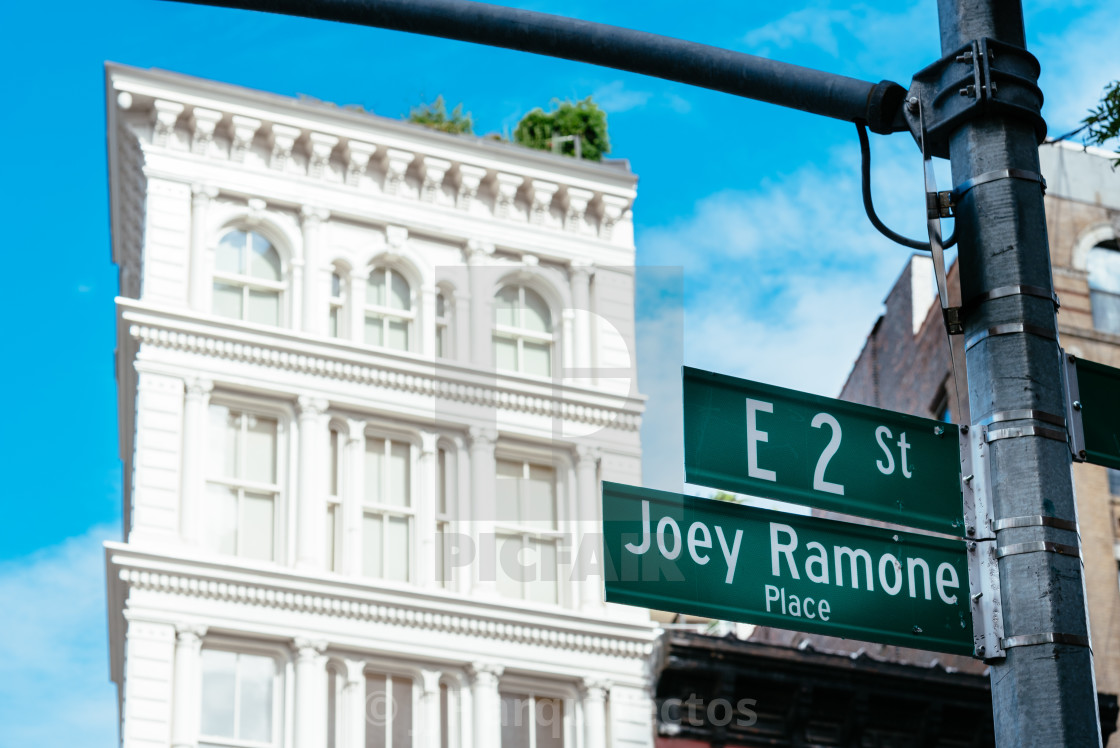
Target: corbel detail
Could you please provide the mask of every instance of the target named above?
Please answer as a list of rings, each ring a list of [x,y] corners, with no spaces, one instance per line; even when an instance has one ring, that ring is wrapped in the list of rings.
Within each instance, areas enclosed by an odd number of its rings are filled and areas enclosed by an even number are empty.
[[[605,240],[610,240],[614,227],[625,215],[630,204],[630,200],[624,197],[612,195],[603,195],[601,199],[602,204],[603,218],[601,233],[601,237]]]
[[[422,167],[423,181],[421,191],[421,201],[433,203],[437,202],[439,193],[446,175],[452,165],[451,161],[430,157],[424,157]]]
[[[347,163],[346,184],[353,186],[358,186],[362,175],[365,171],[373,154],[377,151],[377,145],[350,140],[347,145]]]
[[[297,128],[284,125],[274,124],[271,128],[271,143],[272,147],[270,163],[271,168],[281,171],[285,169],[295,143],[302,132]]]
[[[195,155],[205,155],[213,141],[213,137],[217,126],[223,116],[223,112],[197,107],[191,113],[192,142],[191,149]]]
[[[386,173],[384,188],[386,194],[395,195],[399,193],[399,188],[404,179],[409,166],[415,158],[414,153],[397,149],[387,149],[384,160]]]
[[[262,124],[261,120],[234,114],[230,126],[231,145],[230,160],[240,163],[244,161],[246,153],[250,150],[256,134]]]
[[[500,218],[509,218],[516,199],[516,193],[525,180],[522,176],[499,172],[495,174],[494,180],[495,200],[495,217]]]
[[[544,224],[548,217],[553,199],[560,188],[558,184],[541,180],[531,180],[532,196],[530,222],[537,225]]]
[[[321,177],[329,163],[331,154],[339,141],[339,137],[317,132],[309,132],[308,137],[310,155],[308,169],[308,175],[313,178]]]
[[[176,123],[185,106],[181,103],[158,99],[153,102],[153,144],[165,148],[169,143]]]
[[[596,194],[592,191],[578,188],[567,188],[567,199],[568,205],[565,218],[565,227],[567,231],[575,233],[582,233],[585,218],[588,206]]]
[[[459,182],[457,200],[458,207],[465,211],[469,210],[473,201],[476,197],[482,181],[486,175],[486,169],[475,166],[460,164],[457,169],[459,177]]]

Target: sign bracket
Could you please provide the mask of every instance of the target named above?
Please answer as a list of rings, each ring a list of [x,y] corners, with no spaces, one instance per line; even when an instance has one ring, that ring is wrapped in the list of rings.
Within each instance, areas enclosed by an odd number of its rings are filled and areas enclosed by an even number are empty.
[[[1085,462],[1087,457],[1084,428],[1082,414],[1082,403],[1080,397],[1077,370],[1077,357],[1059,348],[1063,384],[1065,389],[1066,421],[1069,444],[1074,462]]]
[[[962,425],[960,432],[960,440],[962,469],[962,494],[968,542],[969,586],[974,630],[975,656],[987,660],[1004,658],[1003,635],[1004,631],[996,539],[996,533],[1001,527],[994,521],[991,503],[991,476],[989,463],[990,449],[987,438],[987,425],[982,425],[972,429]]]

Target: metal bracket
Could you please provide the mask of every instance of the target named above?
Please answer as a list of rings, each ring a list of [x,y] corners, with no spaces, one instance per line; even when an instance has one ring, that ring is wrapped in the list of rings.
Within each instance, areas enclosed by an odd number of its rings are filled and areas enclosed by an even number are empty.
[[[1006,529],[1033,527],[1052,527],[1058,529],[1078,532],[1078,526],[1074,521],[1041,515],[1027,515],[996,520],[993,524],[993,530],[997,533]]]
[[[1053,632],[1055,633],[1046,633],[1012,636],[1001,641],[1003,649],[1023,646],[1034,646],[1046,644],[1063,644],[1091,648],[1091,641],[1089,637],[1080,635]]]
[[[983,340],[992,337],[1020,333],[1031,334],[1049,340],[1057,340],[1056,333],[1040,326],[1023,323],[1006,323],[993,326],[974,334],[964,343],[967,351]]]
[[[973,307],[986,301],[1020,295],[1040,298],[1052,301],[1056,309],[1060,309],[1060,302],[1056,293],[1051,292],[1044,288],[1030,285],[1011,285],[996,288],[970,299],[966,306]]]
[[[1000,547],[996,553],[996,559],[1017,555],[1042,552],[1073,557],[1081,559],[1081,555],[1079,546],[1057,543],[1050,541],[1029,541],[1024,543],[1011,544]]]
[[[1087,455],[1086,451],[1084,429],[1082,417],[1082,405],[1080,399],[1076,363],[1076,357],[1071,354],[1066,354],[1064,350],[1058,350],[1061,357],[1063,381],[1066,398],[1067,428],[1070,448],[1073,460],[1077,462],[1084,462]]]
[[[989,449],[986,438],[987,426],[971,428],[965,427],[960,428],[960,449],[962,468],[962,492],[968,551],[970,605],[973,618],[975,655],[986,660],[998,659],[1006,656],[1002,645],[1003,623],[998,560],[996,556],[995,527],[992,518],[991,495],[991,477],[989,467]]]
[[[1040,114],[1043,97],[1037,83],[1039,72],[1038,60],[1023,48],[984,37],[970,42],[915,74],[906,100],[916,99],[925,115],[924,122],[917,115],[919,106],[903,107],[902,114],[915,140],[928,155],[949,158],[949,137],[961,124],[989,113],[999,113],[1005,116],[1031,121],[1039,144],[1043,143],[1046,133],[1046,125]]]
[[[997,170],[983,173],[967,180],[958,185],[952,190],[950,199],[954,205],[967,192],[978,185],[1003,179],[1016,179],[1039,183],[1044,194],[1046,190],[1046,183],[1044,178],[1040,173],[1019,169],[1011,168],[1009,169]]]

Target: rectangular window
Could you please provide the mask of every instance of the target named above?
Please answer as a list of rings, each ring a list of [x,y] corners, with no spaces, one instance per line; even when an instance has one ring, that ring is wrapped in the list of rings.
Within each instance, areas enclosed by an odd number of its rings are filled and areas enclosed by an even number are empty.
[[[413,682],[411,678],[394,675],[380,675],[368,674],[366,678],[365,705],[366,712],[364,748],[412,748],[414,727],[413,718]]]
[[[1110,494],[1114,496],[1120,496],[1120,470],[1110,468],[1106,468],[1108,477],[1108,482]]]
[[[275,702],[277,669],[275,660],[270,657],[218,650],[204,649],[202,653],[201,736],[200,748],[213,748],[231,746],[273,746],[273,717]]]
[[[528,694],[503,693],[501,695],[501,748],[564,748],[564,705],[562,699],[535,696]]]
[[[207,543],[210,549],[220,553],[262,560],[274,560],[275,518],[279,490],[277,472],[278,423],[276,419],[243,412],[216,404],[210,406],[210,423],[208,433],[209,453],[207,467],[208,526]]]
[[[558,603],[557,564],[558,525],[555,469],[549,466],[499,458],[497,465],[496,497],[497,503],[496,529],[498,590],[503,596],[552,604]]]
[[[363,543],[363,573],[367,576],[406,582],[410,580],[410,568],[411,523],[414,511],[411,500],[411,446],[405,442],[370,437],[366,439],[365,460],[365,485],[362,529]]]

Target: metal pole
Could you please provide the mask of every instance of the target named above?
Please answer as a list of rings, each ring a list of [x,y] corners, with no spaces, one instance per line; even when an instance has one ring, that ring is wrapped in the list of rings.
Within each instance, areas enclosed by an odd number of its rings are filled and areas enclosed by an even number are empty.
[[[848,77],[660,35],[537,12],[462,0],[182,0],[189,3],[262,11],[398,30],[524,51],[615,68],[694,85],[851,122],[864,122],[873,132],[882,133],[904,130],[906,125],[895,116],[906,93],[902,87],[886,80],[877,84]]]
[[[996,113],[969,120],[952,134],[949,143],[953,180],[958,185],[982,175],[998,175],[960,196],[956,215],[972,428],[989,423],[990,454],[1002,594],[1006,659],[990,666],[996,745],[1045,747],[1101,745],[1082,561],[1079,557],[1053,552],[1053,544],[1078,547],[1077,532],[1043,526],[1044,518],[1077,519],[1068,447],[1045,414],[1064,414],[1055,306],[1047,297],[1053,290],[1042,192],[1038,183],[1018,178],[997,178],[1005,170],[1039,173],[1037,134],[1029,121]],[[982,37],[1026,47],[1021,0],[938,0],[943,55]],[[998,519],[1027,518],[1013,523],[1001,531]]]

